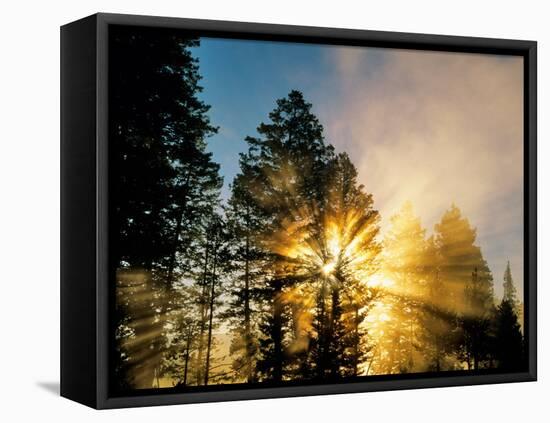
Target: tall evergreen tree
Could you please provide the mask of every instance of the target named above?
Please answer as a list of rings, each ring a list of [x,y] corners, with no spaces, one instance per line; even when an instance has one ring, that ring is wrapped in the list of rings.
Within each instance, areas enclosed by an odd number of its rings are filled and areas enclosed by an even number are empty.
[[[508,260],[504,275],[504,282],[503,286],[504,290],[503,299],[511,304],[517,309],[518,303],[517,294],[512,275],[510,267],[510,263]]]
[[[311,112],[311,104],[307,103],[299,91],[291,91],[287,97],[277,101],[277,107],[269,114],[270,122],[260,124],[257,130],[260,137],[248,137],[249,150],[247,156],[241,160],[242,179],[253,181],[247,188],[249,196],[254,203],[252,209],[263,218],[263,226],[258,235],[260,239],[257,243],[265,253],[266,267],[262,306],[267,312],[260,329],[263,333],[260,343],[261,357],[258,363],[258,368],[264,377],[277,381],[283,379],[285,363],[285,333],[289,332],[288,322],[289,316],[282,316],[285,308],[283,291],[294,283],[291,276],[275,271],[277,257],[267,245],[274,234],[285,229],[285,225],[302,215],[314,216],[324,197],[324,187],[322,181],[326,171],[326,162],[333,155],[331,147],[325,146],[321,126],[318,120]]]
[[[277,108],[270,114],[271,124],[261,124],[258,130],[263,138],[248,138],[250,149],[245,163],[241,159],[241,167],[247,170],[247,180],[253,181],[254,200],[263,216],[262,243],[268,277],[263,291],[264,306],[268,312],[261,326],[260,355],[257,368],[263,378],[279,381],[292,372],[304,377],[312,372],[319,378],[340,377],[343,373],[356,374],[365,354],[365,341],[358,335],[363,333],[364,307],[373,295],[360,289],[361,281],[375,270],[374,260],[380,250],[375,240],[378,231],[378,214],[372,207],[372,199],[357,182],[357,171],[346,154],[335,156],[331,146],[325,146],[321,126],[300,93],[293,90],[286,99],[277,100]],[[316,304],[314,313],[304,311],[304,304]],[[353,329],[349,336],[346,329]]]
[[[171,327],[169,347],[164,357],[162,368],[163,374],[171,380],[175,386],[187,386],[193,384],[194,361],[194,357],[198,343],[198,311],[196,300],[198,294],[194,285],[181,285],[175,290],[171,291],[174,307],[169,316],[168,323]]]
[[[503,285],[504,291],[503,298],[496,311],[494,325],[494,354],[498,367],[505,370],[514,371],[521,370],[524,366],[524,344],[518,312],[518,304],[516,291],[509,262],[508,261],[505,271]]]
[[[311,237],[306,241],[314,247],[322,263],[314,324],[312,355],[315,359],[315,372],[318,378],[336,378],[344,376],[356,376],[370,348],[363,323],[368,309],[377,294],[366,286],[367,279],[378,269],[378,257],[381,247],[376,240],[379,230],[379,214],[373,207],[372,195],[365,193],[364,187],[357,182],[357,171],[347,155],[343,153],[335,157],[329,165],[329,177],[326,181],[328,202],[322,213],[322,227],[315,227]]]
[[[259,242],[258,235],[264,228],[264,219],[265,215],[256,203],[254,197],[255,179],[252,174],[254,170],[250,168],[249,155],[242,154],[240,161],[242,172],[235,177],[232,187],[232,195],[228,202],[227,212],[229,235],[230,233],[232,267],[229,285],[230,296],[228,309],[225,315],[231,322],[233,336],[230,351],[234,358],[232,367],[238,379],[243,379],[250,383],[256,381],[256,364],[258,357],[258,324],[261,283],[266,281],[262,274],[262,265],[265,254]]]
[[[390,226],[384,238],[384,243],[382,272],[393,284],[385,295],[386,312],[392,317],[383,323],[384,336],[380,340],[384,347],[392,352],[376,367],[388,373],[398,373],[409,372],[420,369],[424,363],[417,351],[419,340],[423,335],[421,322],[423,305],[421,301],[424,294],[426,282],[426,248],[425,231],[422,227],[419,219],[414,213],[411,203],[407,202],[402,207],[398,213],[390,218]]]
[[[494,310],[493,279],[487,264],[482,255],[481,250],[475,243],[476,239],[476,231],[456,206],[452,205],[450,209],[445,212],[439,224],[435,226],[436,233],[435,240],[441,258],[440,265],[440,274],[448,296],[446,307],[457,316],[457,327],[460,331],[460,348],[458,356],[469,368],[478,369],[487,358],[489,348],[488,344],[490,323]]]
[[[110,117],[111,142],[115,151],[113,166],[121,177],[116,179],[113,194],[116,198],[115,220],[117,233],[114,256],[118,265],[151,269],[157,266],[169,268],[175,250],[175,243],[187,247],[190,236],[184,237],[183,242],[175,242],[178,229],[195,229],[192,225],[184,224],[183,219],[191,219],[191,223],[197,222],[203,207],[217,197],[221,182],[218,172],[219,166],[211,161],[211,154],[205,151],[207,137],[216,132],[207,115],[209,107],[197,98],[201,91],[197,60],[191,56],[190,48],[198,45],[198,41],[164,33],[118,28],[112,31],[113,40],[111,54],[112,83]]]
[[[494,339],[495,345],[494,352],[498,368],[510,371],[515,371],[522,370],[525,364],[524,360],[523,339],[520,326],[517,315],[512,304],[509,300],[504,299],[498,307],[496,312],[495,323],[495,332]]]
[[[426,283],[424,292],[421,298],[423,311],[420,316],[422,330],[421,332],[422,354],[424,358],[426,370],[435,372],[454,369],[455,363],[452,356],[457,349],[459,334],[457,311],[450,308],[447,298],[448,294],[445,282],[442,277],[441,268],[442,259],[433,235],[427,240],[426,245],[424,264],[425,279]]]
[[[137,316],[129,316],[133,339],[147,341],[144,349],[157,352],[151,356],[134,357],[135,362],[147,360],[158,373],[162,346],[166,344],[161,335],[151,336],[150,328],[162,327],[170,308],[170,296],[164,296],[164,301],[155,293],[171,289],[178,278],[191,271],[195,248],[194,241],[199,233],[205,215],[212,213],[222,182],[218,174],[219,166],[212,161],[211,154],[206,151],[206,138],[216,132],[207,115],[209,107],[198,98],[201,88],[199,84],[198,62],[191,54],[190,48],[198,45],[198,41],[163,32],[120,27],[110,30],[111,43],[110,54],[110,140],[113,150],[111,166],[120,176],[113,179],[112,198],[116,199],[113,220],[113,241],[110,253],[118,269],[127,275],[135,271],[144,272],[149,280],[151,297],[144,305],[152,322],[149,326],[137,321]],[[153,372],[141,378],[140,387],[152,387]]]
[[[204,385],[207,385],[212,377],[211,369],[213,360],[213,354],[215,343],[213,331],[217,324],[215,314],[220,303],[219,298],[222,292],[222,275],[226,273],[226,267],[229,262],[230,256],[228,252],[228,237],[225,223],[221,216],[215,215],[207,230],[211,237],[211,271],[208,280],[207,290],[208,304],[207,303],[208,322],[206,336],[206,352],[204,374]]]

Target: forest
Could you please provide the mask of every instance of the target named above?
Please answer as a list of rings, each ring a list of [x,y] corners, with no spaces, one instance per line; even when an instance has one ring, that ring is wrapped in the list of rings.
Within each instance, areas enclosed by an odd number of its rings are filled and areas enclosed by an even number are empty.
[[[201,41],[169,32],[120,28],[110,31],[110,97],[109,106],[112,182],[110,198],[111,207],[110,254],[115,273],[111,366],[111,383],[117,391],[156,388],[188,388],[225,384],[283,384],[289,382],[327,382],[353,380],[374,375],[495,369],[510,372],[525,368],[522,300],[518,298],[509,263],[503,276],[504,296],[496,298],[493,276],[476,240],[476,230],[452,199],[430,236],[408,201],[389,220],[388,228],[382,232],[380,215],[369,189],[358,182],[358,171],[347,153],[335,151],[305,96],[298,89],[273,102],[273,110],[257,127],[257,135],[246,137],[247,150],[239,157],[239,172],[230,183],[230,198],[220,196],[224,179],[208,148],[208,139],[220,129],[209,118],[210,106],[202,101],[199,63],[191,52]]]

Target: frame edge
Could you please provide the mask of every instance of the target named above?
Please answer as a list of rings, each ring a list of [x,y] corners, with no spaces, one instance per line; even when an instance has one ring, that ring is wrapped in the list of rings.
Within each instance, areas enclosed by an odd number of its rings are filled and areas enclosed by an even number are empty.
[[[259,399],[411,389],[533,381],[537,381],[536,320],[536,253],[537,249],[536,232],[536,59],[537,43],[534,41],[377,31],[221,21],[103,13],[94,15],[97,20],[97,173],[97,305],[97,388],[97,409],[130,407]],[[108,397],[108,363],[107,344],[109,337],[108,330],[108,272],[107,261],[108,195],[106,159],[108,155],[108,96],[108,25],[130,25],[166,28],[214,31],[225,33],[252,35],[271,35],[297,39],[308,38],[330,42],[348,43],[352,39],[383,44],[390,47],[398,43],[404,48],[428,50],[468,51],[523,55],[528,63],[528,72],[525,76],[529,94],[525,125],[528,134],[523,143],[529,146],[527,161],[529,168],[524,175],[529,176],[528,193],[529,206],[526,227],[529,231],[528,249],[530,253],[528,257],[529,278],[525,281],[529,288],[529,366],[528,371],[519,373],[428,378],[397,381],[370,381],[336,385],[316,385],[296,387],[254,388],[231,391],[202,392],[178,394],[163,393],[128,397]]]
[[[96,407],[95,387],[97,382],[96,367],[96,347],[95,266],[95,247],[96,243],[95,228],[95,177],[96,165],[95,161],[96,83],[95,79],[96,67],[95,51],[96,17],[91,16],[61,27],[61,108],[60,112],[61,154],[61,186],[60,223],[61,229],[60,332],[60,395],[91,407]]]

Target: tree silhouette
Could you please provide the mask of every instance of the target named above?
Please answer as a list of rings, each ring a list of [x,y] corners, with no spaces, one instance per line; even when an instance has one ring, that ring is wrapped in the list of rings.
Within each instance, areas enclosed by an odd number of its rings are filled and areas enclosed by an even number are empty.
[[[520,327],[517,316],[514,310],[513,304],[507,300],[503,300],[497,309],[495,321],[496,321],[495,340],[495,356],[499,368],[510,371],[518,371],[524,368],[523,340]]]
[[[281,381],[289,360],[285,355],[285,335],[290,333],[289,316],[283,315],[285,310],[284,290],[296,283],[295,276],[282,271],[278,254],[268,245],[276,234],[286,230],[285,226],[301,215],[313,216],[313,208],[322,206],[324,187],[319,180],[326,171],[327,160],[332,156],[332,148],[325,146],[322,133],[322,127],[315,116],[311,113],[311,104],[307,103],[299,91],[291,91],[287,97],[277,101],[277,107],[269,114],[270,122],[260,124],[258,128],[259,138],[248,137],[249,152],[241,158],[241,178],[235,187],[242,188],[246,183],[246,192],[239,195],[249,203],[249,210],[262,217],[263,226],[258,233],[258,247],[265,259],[265,266],[272,268],[266,272],[264,288],[259,291],[262,297],[262,307],[268,311],[261,319],[260,330],[263,334],[259,343],[261,357],[258,361],[258,370],[264,377],[277,381]]]
[[[424,288],[426,277],[425,267],[426,263],[426,249],[425,232],[420,223],[420,219],[414,214],[411,202],[407,202],[402,207],[399,212],[390,219],[390,226],[384,238],[383,251],[382,255],[384,259],[383,268],[384,276],[394,283],[388,289],[386,296],[387,312],[391,318],[383,323],[384,336],[380,340],[381,346],[391,352],[377,363],[377,370],[389,373],[402,373],[417,370],[422,363],[417,363],[420,358],[418,352],[419,339],[422,335],[421,316],[423,310],[421,300],[424,293]]]
[[[377,257],[380,251],[380,245],[376,240],[379,230],[379,214],[373,207],[372,196],[365,193],[363,186],[357,183],[357,171],[347,155],[343,153],[335,157],[329,164],[329,176],[325,183],[328,188],[328,200],[322,214],[322,225],[316,228],[307,241],[318,258],[321,266],[319,286],[316,295],[317,305],[313,323],[313,338],[311,346],[311,353],[314,360],[315,375],[319,378],[338,378],[344,375],[357,375],[370,347],[363,324],[368,308],[372,305],[377,293],[364,284],[378,269]]]
[[[110,254],[120,274],[145,273],[150,295],[149,303],[141,302],[140,317],[128,315],[137,308],[123,306],[135,302],[130,298],[119,300],[119,307],[125,307],[126,320],[136,344],[143,343],[142,348],[153,352],[145,356],[129,358],[137,366],[150,369],[148,376],[143,370],[139,385],[150,386],[160,364],[161,354],[166,342],[162,338],[164,322],[171,307],[171,297],[159,295],[172,289],[176,279],[191,271],[196,240],[205,215],[210,213],[218,196],[222,181],[218,174],[219,166],[211,161],[211,154],[206,152],[205,138],[217,131],[209,122],[207,114],[209,107],[197,98],[200,93],[198,63],[191,55],[190,48],[198,45],[198,41],[163,32],[117,27],[110,30],[110,135],[112,167],[119,176],[112,179],[111,196],[115,205],[112,223],[113,230]],[[140,321],[146,314],[148,321]]]
[[[260,315],[260,304],[262,285],[268,279],[263,269],[266,253],[260,241],[259,234],[264,230],[266,221],[271,217],[256,201],[261,177],[260,170],[255,164],[255,159],[249,154],[241,154],[240,165],[242,173],[237,174],[232,184],[232,190],[226,211],[231,248],[231,274],[228,282],[230,294],[229,306],[225,315],[231,322],[233,336],[230,352],[234,358],[232,366],[237,378],[243,378],[250,383],[256,381],[256,366],[259,348],[259,330],[258,319]]]
[[[524,368],[525,362],[523,338],[518,317],[517,306],[516,291],[513,280],[509,261],[505,269],[503,286],[504,290],[503,298],[500,304],[497,308],[494,325],[494,354],[499,368],[510,371],[518,371]]]
[[[115,392],[170,386],[178,392],[221,383],[278,384],[292,382],[356,380],[363,376],[418,372],[494,368],[519,372],[525,364],[517,295],[509,262],[504,273],[504,296],[495,308],[492,273],[477,242],[477,232],[455,204],[445,211],[429,237],[410,203],[405,203],[382,233],[373,197],[360,182],[357,169],[347,152],[338,153],[325,139],[323,126],[300,91],[294,90],[277,101],[266,122],[259,124],[256,137],[246,137],[247,151],[239,155],[239,171],[230,185],[230,197],[222,200],[220,166],[213,161],[205,140],[218,130],[209,121],[209,106],[202,102],[198,61],[191,55],[199,40],[169,32],[117,27],[110,30],[110,130],[113,213],[110,250],[116,271],[112,373]]]
[[[486,262],[482,256],[480,248],[475,245],[476,233],[467,219],[463,217],[459,209],[454,205],[445,212],[440,223],[436,225],[436,237],[435,241],[441,257],[440,268],[440,274],[448,296],[447,306],[450,312],[457,315],[457,327],[460,337],[459,341],[461,350],[459,354],[461,360],[465,362],[468,368],[478,369],[487,358],[488,350],[490,322],[494,311],[494,306],[492,276]]]

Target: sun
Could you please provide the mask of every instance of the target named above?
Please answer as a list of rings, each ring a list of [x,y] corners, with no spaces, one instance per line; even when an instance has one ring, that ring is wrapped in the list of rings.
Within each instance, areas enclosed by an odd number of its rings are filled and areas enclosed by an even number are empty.
[[[331,262],[324,264],[321,269],[323,274],[327,276],[331,274],[335,270],[336,266],[336,263],[334,262]]]

